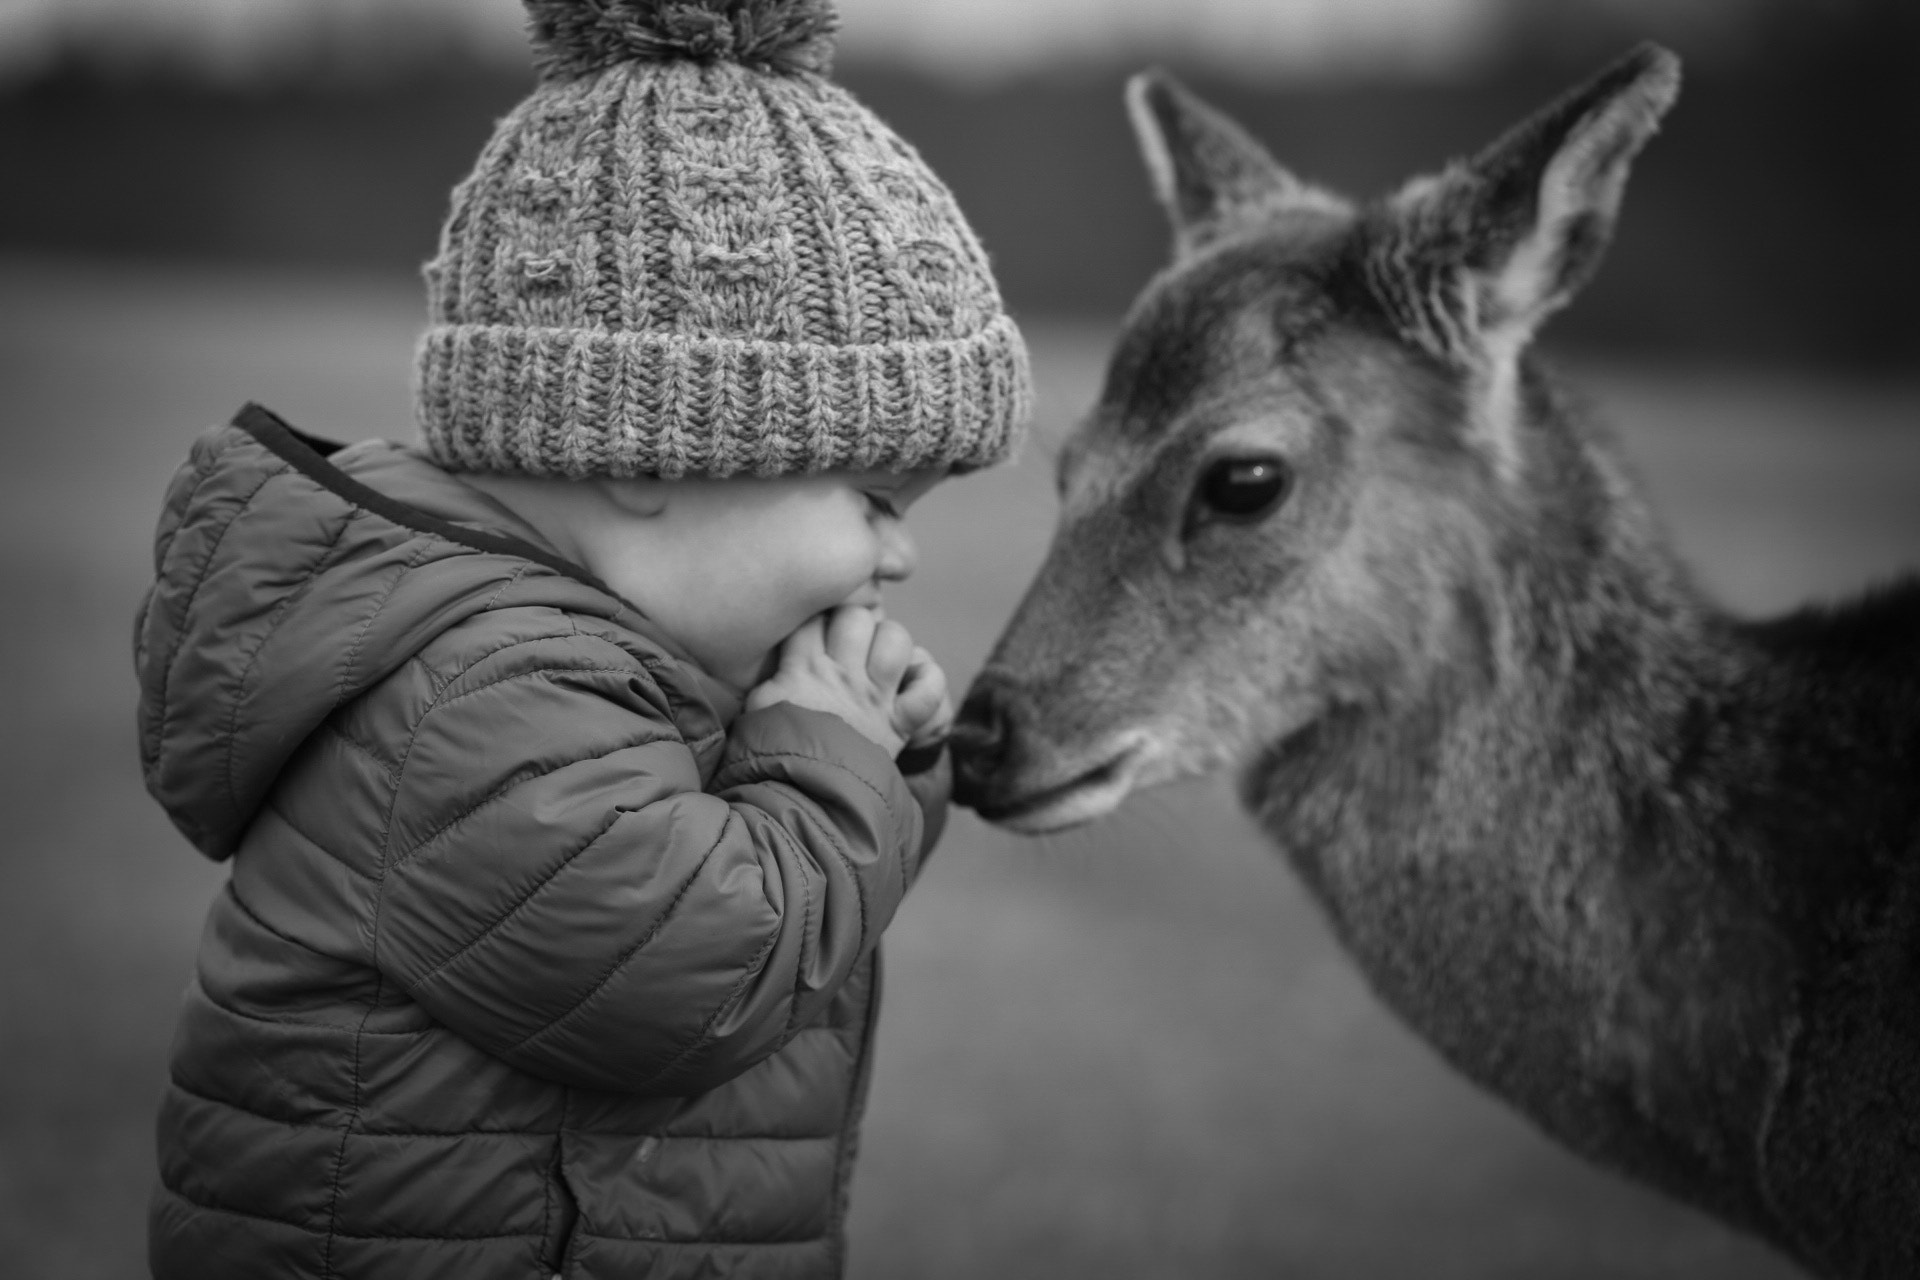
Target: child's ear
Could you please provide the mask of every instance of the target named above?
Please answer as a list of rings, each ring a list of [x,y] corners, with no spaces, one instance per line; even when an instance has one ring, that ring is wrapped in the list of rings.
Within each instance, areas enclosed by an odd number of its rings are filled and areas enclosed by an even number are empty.
[[[588,480],[614,508],[629,516],[648,518],[660,515],[668,505],[669,483],[651,476],[617,478],[600,476]]]

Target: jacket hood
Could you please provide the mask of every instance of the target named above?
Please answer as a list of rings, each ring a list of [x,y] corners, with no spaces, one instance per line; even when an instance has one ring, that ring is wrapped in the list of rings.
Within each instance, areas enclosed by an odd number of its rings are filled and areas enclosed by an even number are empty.
[[[683,657],[601,582],[557,554],[505,508],[409,449],[379,440],[343,447],[301,435],[260,406],[250,405],[229,425],[203,434],[169,487],[156,536],[156,581],[142,605],[136,633],[140,744],[146,786],[200,851],[217,860],[229,856],[291,755],[328,716],[405,663],[442,632],[510,596],[513,605],[543,605],[614,621],[672,656]],[[725,698],[717,684],[695,680],[710,702]]]

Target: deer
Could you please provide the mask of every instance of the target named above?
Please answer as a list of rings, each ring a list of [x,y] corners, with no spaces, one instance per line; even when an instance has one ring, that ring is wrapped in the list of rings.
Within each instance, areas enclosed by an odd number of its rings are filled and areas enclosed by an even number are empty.
[[[1579,1155],[1754,1234],[1821,1277],[1920,1275],[1920,582],[1911,578],[1769,619],[1737,618],[1711,601],[1677,557],[1601,419],[1532,348],[1536,331],[1592,277],[1614,230],[1630,166],[1678,95],[1680,60],[1652,44],[1634,49],[1477,152],[1373,200],[1355,201],[1294,176],[1242,127],[1157,70],[1130,79],[1126,103],[1174,249],[1127,313],[1096,404],[1063,439],[1055,462],[1058,520],[1042,564],[964,699],[951,739],[957,799],[987,821],[1031,835],[1096,820],[1140,788],[1224,770],[1259,829],[1291,864],[1380,999],[1456,1069]]]

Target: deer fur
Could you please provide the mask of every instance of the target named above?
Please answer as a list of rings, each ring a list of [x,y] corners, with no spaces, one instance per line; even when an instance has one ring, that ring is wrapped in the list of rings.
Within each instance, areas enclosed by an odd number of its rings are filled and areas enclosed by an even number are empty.
[[[1243,131],[1158,73],[1135,78],[1128,101],[1176,251],[1128,315],[1098,404],[1061,449],[1059,524],[1046,560],[966,701],[954,738],[958,799],[1016,830],[1051,830],[1107,814],[1133,789],[1206,770],[1233,769],[1245,804],[1302,875],[1381,997],[1457,1067],[1577,1151],[1760,1235],[1822,1276],[1920,1275],[1920,582],[1763,622],[1732,618],[1703,596],[1674,557],[1611,440],[1529,350],[1533,334],[1594,272],[1614,225],[1629,166],[1678,92],[1678,60],[1645,45],[1478,154],[1377,201],[1355,204],[1292,177]],[[1281,502],[1257,519],[1228,518],[1202,500],[1204,477],[1233,459],[1266,459],[1292,478]]]

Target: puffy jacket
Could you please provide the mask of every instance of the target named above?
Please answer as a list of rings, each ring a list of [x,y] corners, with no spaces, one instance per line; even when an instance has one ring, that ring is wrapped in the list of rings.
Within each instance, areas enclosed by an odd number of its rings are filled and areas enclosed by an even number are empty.
[[[282,1277],[795,1277],[839,1274],[845,1197],[879,992],[875,948],[945,811],[945,763],[908,781],[894,761],[835,717],[786,705],[749,713],[585,570],[562,559],[503,508],[410,450],[386,443],[327,446],[252,405],[231,425],[201,437],[167,494],[136,644],[145,781],[184,835],[232,872],[212,907],[178,1027],[158,1127],[160,1175],[150,1217],[150,1266],[161,1280]]]

